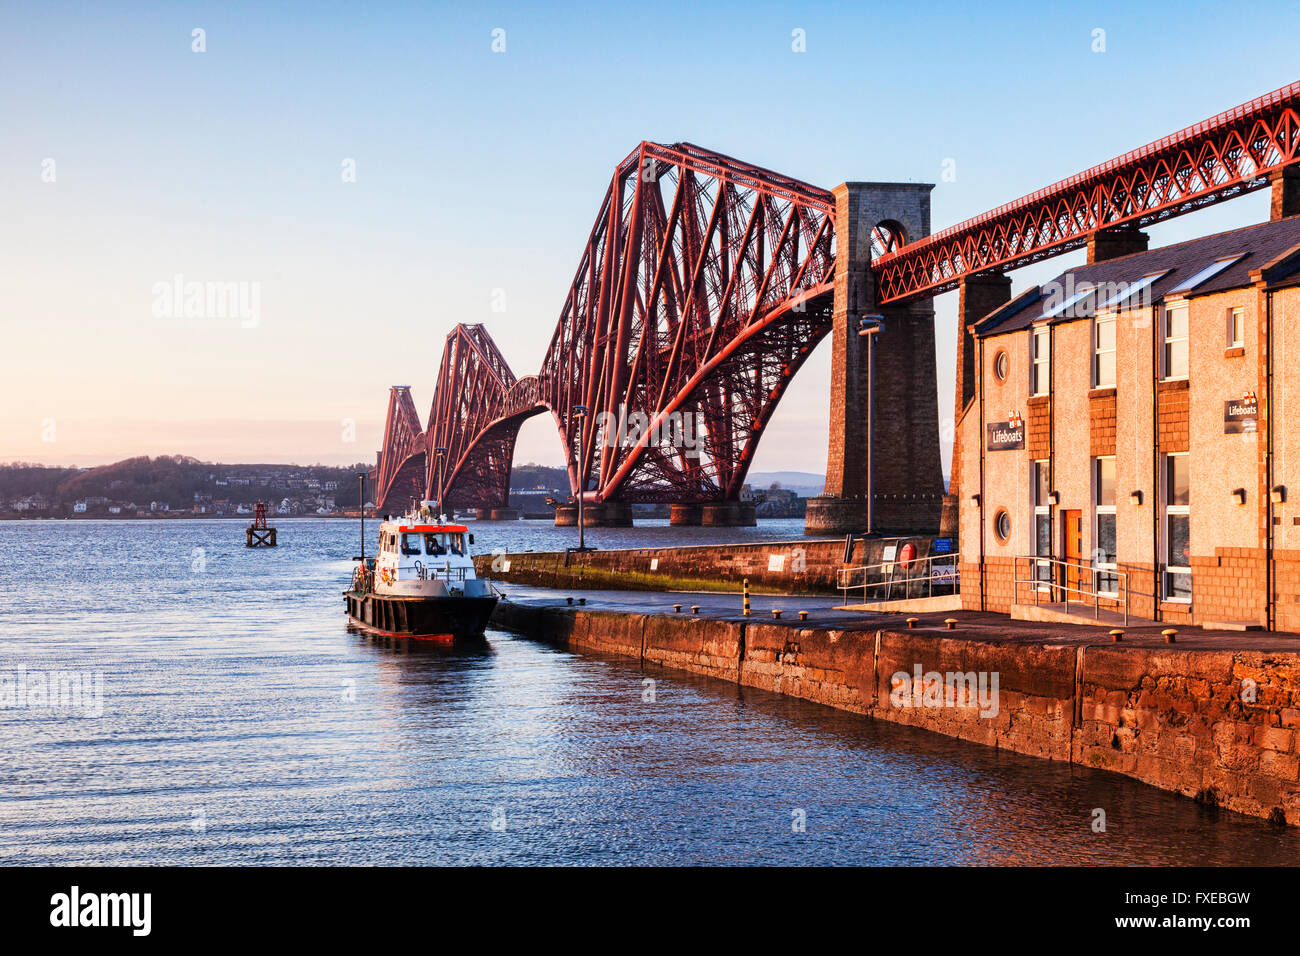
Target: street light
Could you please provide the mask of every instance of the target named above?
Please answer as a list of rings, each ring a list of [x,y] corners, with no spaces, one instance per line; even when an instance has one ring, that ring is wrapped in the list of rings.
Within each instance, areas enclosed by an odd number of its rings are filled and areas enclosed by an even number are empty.
[[[578,419],[579,443],[579,453],[576,474],[578,478],[578,525],[579,533],[578,552],[586,551],[584,539],[584,509],[585,481],[583,477],[585,460],[585,419],[588,408],[584,405],[575,405],[572,410]]]
[[[875,337],[885,330],[884,316],[877,314],[863,315],[859,322],[858,335],[866,340],[868,380],[867,423],[867,534],[874,533],[874,430],[875,408],[874,382],[875,374]]]
[[[443,513],[443,482],[444,478],[443,471],[443,464],[447,451],[447,447],[439,447],[435,449],[438,487],[437,504],[438,518],[439,522]]]

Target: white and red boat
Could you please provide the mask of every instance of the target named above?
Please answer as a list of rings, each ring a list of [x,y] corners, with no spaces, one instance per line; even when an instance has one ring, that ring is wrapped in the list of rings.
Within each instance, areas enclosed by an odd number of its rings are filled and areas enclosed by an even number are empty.
[[[475,538],[465,525],[448,522],[445,515],[436,515],[432,502],[426,501],[401,518],[385,520],[380,527],[378,554],[372,558],[363,558],[354,575],[352,587],[344,593],[349,617],[363,627],[386,635],[447,641],[482,636],[499,598],[490,581],[477,577],[470,548]]]

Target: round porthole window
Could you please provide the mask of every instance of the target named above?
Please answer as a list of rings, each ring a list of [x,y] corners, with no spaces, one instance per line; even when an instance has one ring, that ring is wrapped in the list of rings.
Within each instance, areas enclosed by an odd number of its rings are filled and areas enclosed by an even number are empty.
[[[1011,521],[1008,512],[1004,509],[997,512],[994,518],[994,531],[999,541],[1004,543],[1009,540],[1011,532]]]
[[[1001,350],[995,354],[993,361],[993,372],[998,382],[1005,382],[1009,374],[1009,355],[1005,350]]]

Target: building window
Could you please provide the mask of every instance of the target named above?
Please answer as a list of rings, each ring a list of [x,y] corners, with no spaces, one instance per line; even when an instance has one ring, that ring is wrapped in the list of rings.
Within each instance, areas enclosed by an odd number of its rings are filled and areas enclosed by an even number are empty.
[[[1000,383],[1007,381],[1009,373],[1009,354],[1004,350],[999,350],[994,357],[993,362],[993,370],[996,380]]]
[[[1236,307],[1228,310],[1227,317],[1227,348],[1244,348],[1244,329],[1245,309],[1241,307]]]
[[[1167,379],[1182,379],[1188,377],[1188,314],[1187,307],[1185,303],[1165,307],[1163,322],[1163,377]]]
[[[1116,461],[1114,457],[1099,457],[1094,459],[1093,472],[1094,518],[1095,524],[1093,565],[1097,572],[1096,583],[1097,590],[1103,594],[1118,595],[1115,492],[1115,475]]]
[[[1005,543],[1010,539],[1011,531],[1011,521],[1008,512],[1004,509],[998,511],[994,518],[994,533],[1000,542]]]
[[[1186,453],[1165,455],[1163,490],[1164,515],[1163,526],[1165,567],[1164,594],[1166,600],[1191,601],[1190,541],[1189,532],[1189,505],[1190,501],[1189,460]]]
[[[1052,554],[1051,517],[1049,501],[1050,487],[1050,463],[1046,460],[1035,460],[1031,465],[1032,502],[1034,511],[1034,554],[1039,557],[1050,558]],[[1036,577],[1039,582],[1050,583],[1052,579],[1052,567],[1048,561],[1038,561],[1036,565]]]
[[[1104,316],[1099,316],[1094,319],[1094,344],[1093,385],[1098,388],[1115,386],[1116,380],[1115,368],[1116,316],[1112,314]]]
[[[1031,338],[1031,395],[1047,395],[1050,388],[1050,330],[1044,327],[1033,331]]]

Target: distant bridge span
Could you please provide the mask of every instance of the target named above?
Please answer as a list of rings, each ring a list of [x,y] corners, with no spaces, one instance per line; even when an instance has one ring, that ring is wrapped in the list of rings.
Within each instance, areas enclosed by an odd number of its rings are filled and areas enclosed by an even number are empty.
[[[442,481],[448,499],[459,506],[502,507],[507,504],[512,454],[519,427],[530,416],[550,411],[565,448],[572,492],[583,486],[597,500],[699,502],[737,500],[759,438],[793,375],[831,327],[833,200],[829,192],[688,144],[665,146],[644,142],[618,165],[605,195],[538,375],[516,378],[483,325],[459,325],[447,336],[427,432],[422,432],[405,386],[392,389],[375,499],[386,510],[420,494],[435,497],[439,479],[436,449],[444,448]],[[671,444],[672,429],[685,416],[700,424],[697,449]],[[584,420],[574,413],[575,405],[590,410]]]
[[[417,497],[437,497],[442,448],[442,487],[456,506],[505,507],[518,427],[529,417],[550,412],[566,452],[571,491],[598,501],[722,502],[737,501],[758,442],[789,382],[834,323],[856,320],[849,312],[907,304],[960,286],[969,277],[996,274],[1080,247],[1101,232],[1158,222],[1268,185],[1300,162],[1300,83],[1293,84],[933,235],[907,236],[890,220],[859,224],[843,190],[830,191],[688,144],[642,143],[615,168],[538,374],[517,378],[482,325],[458,325],[447,337],[427,428],[422,429],[407,386],[392,388],[380,460],[372,475],[380,510],[395,510]],[[655,440],[681,414],[700,422],[699,452]],[[837,264],[837,226],[852,251]],[[865,467],[865,461],[843,461],[836,466],[842,474]],[[859,283],[866,294],[844,291]]]

